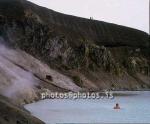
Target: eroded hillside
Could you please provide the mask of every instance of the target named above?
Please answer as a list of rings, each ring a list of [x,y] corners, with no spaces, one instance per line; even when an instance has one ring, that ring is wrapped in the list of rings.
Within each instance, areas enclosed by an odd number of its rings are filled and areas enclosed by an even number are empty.
[[[1,108],[0,115],[2,115],[0,119],[1,123],[17,123],[18,120],[12,120],[10,113],[6,118],[4,111],[8,113],[7,108],[10,108],[9,112],[12,113],[17,110],[22,116],[18,117],[20,123],[24,120],[24,124],[31,123],[43,123],[33,118],[29,119],[30,118],[28,114],[17,106],[13,106],[11,102],[19,104],[29,103],[40,99],[40,93],[46,90],[50,92],[53,91],[63,92],[68,91],[100,91],[105,89],[122,90],[149,90],[150,86],[150,45],[149,36],[147,33],[134,29],[114,24],[107,23],[91,19],[85,19],[56,12],[36,5],[25,0],[0,0],[0,92],[4,97],[0,97],[0,104],[5,107]],[[8,101],[5,97],[9,98],[12,102]]]
[[[126,89],[133,90],[146,88],[146,89],[150,87],[149,80],[149,52],[150,50],[149,35],[141,31],[117,25],[98,21],[70,16],[55,12],[55,11],[40,7],[36,5],[26,1],[22,0],[12,0],[11,2],[7,0],[1,0],[1,14],[0,33],[6,44],[10,45],[12,47],[16,48],[20,48],[41,61],[47,64],[54,69],[74,79],[79,79],[75,81],[78,86],[85,89],[94,90],[102,89],[107,88],[122,89]],[[12,8],[11,13],[9,13],[10,9],[8,6]],[[21,10],[18,12],[15,10],[17,9]]]

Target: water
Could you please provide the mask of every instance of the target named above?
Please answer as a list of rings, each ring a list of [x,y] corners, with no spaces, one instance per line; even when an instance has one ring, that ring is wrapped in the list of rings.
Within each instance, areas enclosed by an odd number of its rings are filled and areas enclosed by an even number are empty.
[[[116,97],[113,99],[101,99],[97,100],[83,99],[73,100],[65,99],[59,100],[61,99],[49,99],[30,104],[25,106],[25,108],[31,112],[31,114],[35,116],[43,121],[47,124],[64,123],[149,123],[150,121],[150,91],[141,91],[137,92],[127,92],[125,93],[138,94],[136,95],[122,96]],[[118,104],[119,102],[121,109],[119,110],[114,110],[113,108],[117,102]]]

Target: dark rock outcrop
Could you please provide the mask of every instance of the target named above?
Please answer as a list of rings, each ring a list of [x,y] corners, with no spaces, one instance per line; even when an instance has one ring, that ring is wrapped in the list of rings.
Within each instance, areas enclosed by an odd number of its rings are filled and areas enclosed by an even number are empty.
[[[29,112],[18,106],[14,104],[8,99],[2,96],[0,96],[0,124],[44,124],[43,122],[36,118],[32,116],[31,115]]]

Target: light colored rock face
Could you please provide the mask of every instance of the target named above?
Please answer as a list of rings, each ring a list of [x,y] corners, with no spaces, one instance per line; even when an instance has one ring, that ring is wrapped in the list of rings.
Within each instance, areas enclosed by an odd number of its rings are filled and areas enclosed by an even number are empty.
[[[45,64],[44,64],[38,60],[26,53],[18,49],[17,50],[11,49],[6,48],[5,46],[1,45],[0,48],[0,90],[2,94],[8,97],[12,98],[19,98],[17,97],[24,99],[28,98],[29,99],[33,99],[37,97],[36,91],[37,92],[36,86],[38,86],[41,81],[40,79],[63,89],[74,91],[78,91],[81,89],[76,85],[74,84],[72,80],[68,77],[50,68]],[[46,75],[50,75],[52,77],[52,81],[50,81],[46,79]]]

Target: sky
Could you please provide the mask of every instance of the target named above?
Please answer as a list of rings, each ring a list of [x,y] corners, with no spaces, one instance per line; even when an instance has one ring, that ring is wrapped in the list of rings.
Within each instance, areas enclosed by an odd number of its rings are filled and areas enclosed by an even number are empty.
[[[95,20],[99,20],[107,22],[113,23],[130,27],[138,29],[146,32],[149,33],[149,0],[28,0],[30,1],[37,4],[62,13],[87,18],[93,17]]]

